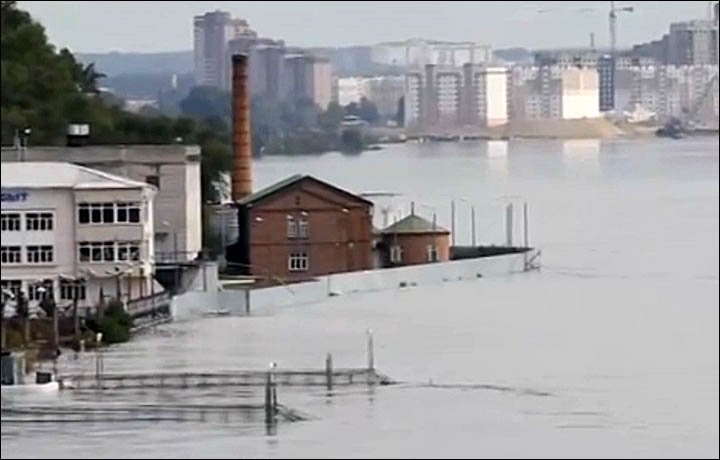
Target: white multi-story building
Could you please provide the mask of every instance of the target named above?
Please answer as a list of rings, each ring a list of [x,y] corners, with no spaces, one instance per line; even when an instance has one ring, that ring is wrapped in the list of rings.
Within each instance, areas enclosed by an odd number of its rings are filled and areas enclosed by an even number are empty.
[[[26,161],[54,162],[66,161],[155,186],[158,190],[155,202],[154,223],[156,255],[159,261],[194,260],[202,248],[201,156],[199,146],[169,144],[163,145],[90,145],[79,147],[54,147],[32,146],[22,153]],[[20,159],[20,150],[2,147],[3,168],[10,162]]]
[[[79,307],[91,307],[99,304],[101,295],[126,301],[149,295],[155,288],[152,274],[154,270],[153,205],[156,190],[153,186],[69,163],[51,162],[14,162],[2,164],[2,201],[0,226],[2,243],[0,253],[2,290],[13,292],[15,299],[22,290],[30,302],[30,308],[35,307],[41,298],[40,286],[52,290],[59,306],[72,303],[76,295]]]
[[[517,66],[513,68],[512,85],[512,97],[513,117],[517,119],[531,120],[546,119],[569,119],[596,118],[600,116],[599,105],[599,75],[597,69],[592,67],[579,67],[575,65],[550,65],[546,66]]]

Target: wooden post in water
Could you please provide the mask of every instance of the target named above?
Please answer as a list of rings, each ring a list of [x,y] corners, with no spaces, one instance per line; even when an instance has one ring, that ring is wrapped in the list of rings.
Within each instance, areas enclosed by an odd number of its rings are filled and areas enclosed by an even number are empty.
[[[332,391],[332,375],[333,371],[332,356],[329,352],[326,357],[325,368],[326,366],[326,384],[328,391]]]
[[[276,381],[275,370],[277,365],[274,361],[271,365],[271,375],[272,397],[272,404],[273,418],[277,412],[278,401],[277,400],[277,385]]]
[[[271,389],[272,381],[272,376],[269,370],[266,375],[265,388],[265,420],[267,424],[271,424],[273,422],[272,399],[272,387]]]
[[[523,206],[524,220],[524,245],[527,249],[529,247],[528,220],[528,206],[526,201]]]
[[[368,371],[374,371],[374,353],[373,334],[371,329],[367,329],[367,347]]]
[[[506,247],[513,247],[513,206],[511,202],[506,208]]]

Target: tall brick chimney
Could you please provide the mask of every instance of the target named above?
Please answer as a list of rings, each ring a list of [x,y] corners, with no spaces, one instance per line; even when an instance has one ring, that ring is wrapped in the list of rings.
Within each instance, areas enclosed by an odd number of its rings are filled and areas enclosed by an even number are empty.
[[[250,108],[250,93],[248,83],[249,78],[247,54],[234,54],[232,58],[232,139],[233,156],[232,175],[232,199],[236,202],[252,193],[252,154]]]

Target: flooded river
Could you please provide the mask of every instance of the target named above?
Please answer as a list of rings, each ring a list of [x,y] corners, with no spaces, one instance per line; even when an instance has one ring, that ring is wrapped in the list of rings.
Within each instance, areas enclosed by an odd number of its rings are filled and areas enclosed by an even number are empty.
[[[290,457],[718,457],[718,243],[719,225],[718,138],[693,138],[684,140],[526,141],[395,145],[354,156],[333,153],[310,157],[276,157],[257,160],[254,171],[259,187],[295,173],[309,173],[353,191],[391,191],[401,193],[389,218],[413,199],[426,217],[436,211],[439,224],[450,227],[450,200],[457,200],[457,243],[470,243],[469,207],[476,206],[478,243],[504,242],[503,209],[507,202],[530,204],[530,243],[542,249],[542,270],[504,278],[488,278],[329,298],[325,302],[259,312],[248,318],[211,318],[165,326],[105,353],[106,372],[265,369],[271,360],[286,368],[322,368],[326,353],[332,352],[336,366],[351,367],[365,365],[365,329],[374,329],[376,368],[403,384],[387,387],[338,389],[334,392],[280,388],[279,401],[310,416],[306,422],[282,423],[268,433],[261,415],[228,408],[233,405],[261,401],[262,396],[246,389],[140,391],[25,394],[3,389],[3,407],[65,408],[87,414],[99,407],[137,408],[147,404],[186,405],[208,404],[217,409],[196,418],[177,416],[156,419],[133,416],[124,421],[59,422],[50,416],[29,423],[2,417],[2,457],[205,457],[209,458]],[[93,356],[64,356],[63,369],[94,372]]]

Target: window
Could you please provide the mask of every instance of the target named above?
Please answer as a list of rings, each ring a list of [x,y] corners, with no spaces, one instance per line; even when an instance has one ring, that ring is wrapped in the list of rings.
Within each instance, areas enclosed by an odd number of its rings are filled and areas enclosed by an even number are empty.
[[[2,246],[0,249],[0,263],[5,264],[17,264],[21,263],[21,246]]]
[[[290,238],[296,238],[298,234],[297,224],[295,220],[292,216],[288,216],[287,219],[287,237]]]
[[[303,252],[294,252],[289,255],[288,261],[288,267],[289,271],[307,271],[309,264],[309,259],[307,253]]]
[[[79,252],[79,262],[90,262],[91,258],[91,244],[86,242],[83,242],[78,244]]]
[[[90,223],[102,223],[103,207],[102,203],[94,203],[90,205]]]
[[[390,261],[393,263],[401,263],[403,258],[403,250],[402,246],[396,245],[395,245],[390,248]]]
[[[38,301],[42,299],[44,294],[48,295],[52,295],[53,288],[53,284],[52,280],[45,280],[41,282],[33,283],[28,285],[28,299]]]
[[[115,262],[115,247],[114,242],[80,242],[78,245],[78,258],[79,262],[91,262],[95,263],[110,262]]]
[[[140,242],[119,242],[118,245],[118,260],[123,261],[140,261]]]
[[[78,223],[81,224],[88,224],[90,221],[90,215],[89,204],[84,203],[80,204],[79,203],[78,212]]]
[[[427,248],[427,258],[428,262],[437,262],[439,259],[438,250],[437,246],[433,245],[428,245]]]
[[[126,223],[140,223],[140,203],[82,203],[78,205],[78,222],[81,224],[103,224]]]
[[[117,223],[140,223],[140,203],[117,203]]]
[[[103,262],[111,262],[115,261],[115,246],[113,242],[104,242],[102,244]]]
[[[308,238],[309,236],[309,223],[307,219],[301,219],[298,224],[298,237],[303,238]]]
[[[27,246],[26,250],[27,262],[32,264],[45,263],[52,263],[54,260],[54,255],[53,246],[49,246]]]
[[[70,281],[62,280],[60,283],[60,300],[73,300],[77,297],[77,300],[86,300],[86,285],[85,281]]]
[[[90,243],[91,249],[91,258],[92,262],[102,262],[103,260],[103,243],[97,242],[92,242],[94,243]]]
[[[9,231],[20,231],[21,222],[19,213],[2,213],[0,223],[0,228],[2,232]]]
[[[115,222],[115,209],[113,203],[104,203],[100,206],[102,206],[102,223],[109,224]]]
[[[25,213],[26,227],[26,231],[52,231],[54,224],[54,217],[52,213]]]
[[[22,280],[2,280],[0,283],[1,288],[3,292],[10,292],[16,299],[18,296],[22,289]]]

